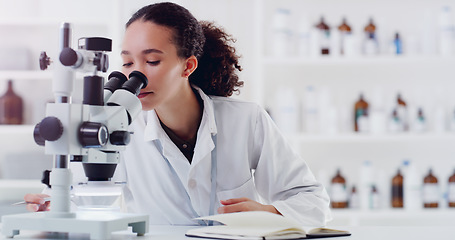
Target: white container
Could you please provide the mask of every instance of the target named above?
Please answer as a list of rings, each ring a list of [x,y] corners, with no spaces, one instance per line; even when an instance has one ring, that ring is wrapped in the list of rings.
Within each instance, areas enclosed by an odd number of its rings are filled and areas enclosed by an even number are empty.
[[[297,48],[298,56],[303,57],[307,57],[311,55],[311,50],[310,52],[311,46],[311,27],[309,22],[306,16],[302,15],[300,18],[299,28],[297,34]]]
[[[359,56],[361,51],[361,41],[359,36],[355,34],[346,34],[344,37],[344,56],[348,57],[352,57]]]
[[[282,132],[286,134],[294,134],[299,132],[299,102],[293,89],[286,87],[281,87],[276,91],[275,98],[275,104],[274,118],[275,122]]]
[[[443,107],[439,106],[434,110],[434,115],[433,128],[435,132],[441,133],[445,132],[446,128],[446,117],[445,112]]]
[[[386,132],[387,117],[384,106],[383,91],[381,87],[377,86],[374,91],[372,95],[370,109],[369,113],[370,123],[370,132],[374,134],[381,134]]]
[[[423,23],[421,35],[422,42],[421,45],[421,50],[424,55],[435,55],[437,51],[437,33],[438,31],[435,26],[437,25],[436,20],[435,14],[430,10],[426,10],[423,15]]]
[[[330,51],[330,56],[340,56],[341,54],[341,47],[342,49],[341,43],[341,39],[342,37],[339,31],[335,30],[331,31],[330,39],[330,43],[329,47]]]
[[[303,108],[302,111],[304,131],[308,133],[318,133],[321,127],[319,123],[320,121],[320,115],[318,107],[318,94],[314,86],[310,85],[305,87],[305,89],[303,99],[303,105],[302,103]]]
[[[421,195],[421,185],[422,179],[420,179],[415,163],[410,160],[404,160],[402,165],[404,182],[403,186],[404,208],[407,210],[416,210],[421,208],[421,202],[422,204]]]
[[[374,184],[373,167],[371,161],[367,160],[364,160],[362,164],[359,170],[360,170],[359,175],[360,182],[358,190],[360,197],[360,207],[363,209],[368,209],[369,205],[369,197],[371,192],[371,188]]]
[[[292,50],[292,31],[290,27],[290,20],[291,14],[290,10],[282,8],[277,8],[274,13],[272,20],[272,28],[271,35],[272,45],[271,52],[272,56],[278,57],[282,57],[290,55]]]
[[[454,31],[454,27],[451,15],[452,15],[452,11],[451,11],[450,7],[446,6],[441,10],[439,17],[439,54],[443,55],[444,56],[449,56],[453,55],[453,51]]]

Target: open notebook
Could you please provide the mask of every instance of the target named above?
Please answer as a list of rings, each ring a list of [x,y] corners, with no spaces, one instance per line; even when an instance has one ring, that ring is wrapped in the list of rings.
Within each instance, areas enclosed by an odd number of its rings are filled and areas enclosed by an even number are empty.
[[[267,240],[270,239],[290,239],[315,238],[345,236],[350,236],[351,234],[347,231],[324,228],[316,228],[306,231],[302,228],[300,224],[292,220],[276,214],[262,211],[253,211],[249,212],[244,212],[224,214],[196,218],[196,220],[215,221],[225,225],[220,225],[191,229],[187,231],[186,236],[191,237],[196,237],[222,239]]]

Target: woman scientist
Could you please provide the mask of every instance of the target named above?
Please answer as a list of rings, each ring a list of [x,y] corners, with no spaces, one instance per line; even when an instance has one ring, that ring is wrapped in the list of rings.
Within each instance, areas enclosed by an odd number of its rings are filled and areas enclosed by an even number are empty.
[[[138,94],[144,113],[131,125],[134,135],[123,156],[123,160],[117,169],[125,176],[128,183],[125,199],[128,211],[150,215],[150,224],[195,225],[193,218],[210,214],[249,211],[267,211],[292,218],[305,225],[323,226],[330,219],[329,198],[323,186],[317,182],[305,162],[290,147],[267,113],[256,104],[228,98],[243,85],[235,72],[241,70],[235,50],[229,43],[233,39],[221,29],[208,22],[198,22],[187,9],[172,3],[158,3],[144,7],[136,12],[127,23],[121,54],[123,61],[123,73],[127,75],[134,70],[144,73],[150,84]],[[43,202],[40,194],[30,194],[25,197],[26,201],[38,203]],[[28,209],[35,211],[40,210],[37,204],[29,204]]]

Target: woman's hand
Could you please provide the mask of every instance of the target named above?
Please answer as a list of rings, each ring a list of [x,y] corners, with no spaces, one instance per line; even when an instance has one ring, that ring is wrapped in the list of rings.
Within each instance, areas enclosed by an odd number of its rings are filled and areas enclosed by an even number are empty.
[[[266,211],[277,214],[281,215],[273,205],[264,205],[252,200],[248,198],[236,198],[234,199],[222,200],[220,201],[224,206],[218,208],[218,213],[222,214],[223,213],[243,212],[246,211]]]
[[[26,207],[28,211],[34,212],[41,211],[48,211],[49,209],[50,201],[47,201],[43,198],[47,198],[50,197],[49,195],[45,194],[26,194],[24,197],[24,199],[27,203]]]

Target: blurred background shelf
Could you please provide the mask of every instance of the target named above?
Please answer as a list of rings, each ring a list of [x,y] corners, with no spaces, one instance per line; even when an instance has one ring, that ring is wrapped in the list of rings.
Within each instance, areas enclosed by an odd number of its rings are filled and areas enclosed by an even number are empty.
[[[39,19],[32,17],[27,17],[11,21],[12,20],[0,17],[0,26],[3,27],[7,26],[18,27],[18,28],[23,27],[27,28],[32,27],[54,28],[58,28],[62,22],[69,22],[75,25],[81,26],[92,27],[104,27],[106,23],[99,21],[100,19],[95,16],[91,18],[93,19],[87,18],[82,18],[84,19],[74,17],[48,18],[39,18]]]
[[[327,225],[331,226],[341,225],[362,226],[410,226],[408,225],[417,226],[453,226],[453,222],[455,221],[455,209],[445,208],[440,208],[436,209],[418,209],[414,210],[398,209],[386,209],[364,210],[353,210],[333,209],[332,213],[334,220]]]
[[[351,57],[347,56],[331,56],[309,57],[275,57],[265,56],[262,61],[265,66],[270,67],[276,66],[283,67],[306,66],[347,66],[360,67],[369,65],[390,67],[391,66],[399,66],[412,64],[413,65],[446,65],[455,66],[455,57],[449,56],[407,56],[387,55],[383,56],[379,55],[377,56],[355,56]]]
[[[30,134],[32,138],[33,135],[34,125],[0,125],[0,133],[5,134],[18,134],[16,135]]]
[[[298,129],[285,135],[294,148],[308,164],[317,178],[330,190],[330,181],[339,167],[347,181],[348,188],[359,183],[363,162],[369,161],[383,201],[389,203],[390,179],[404,160],[410,160],[418,169],[419,177],[423,177],[431,166],[441,182],[441,190],[446,191],[447,179],[455,167],[455,133],[449,131],[447,123],[442,132],[436,132],[436,110],[442,107],[448,123],[455,109],[455,55],[443,56],[438,51],[437,22],[443,5],[451,7],[454,20],[455,1],[449,0],[407,0],[399,1],[329,0],[325,1],[273,0],[235,0],[223,1],[201,0],[175,1],[188,8],[198,19],[214,21],[225,28],[238,41],[234,44],[241,57],[241,64],[244,70],[238,74],[245,83],[240,95],[232,97],[255,102],[268,109],[275,120],[279,113],[275,104],[280,100],[276,96],[279,88],[289,88],[295,91],[295,101],[298,111],[302,111],[308,87],[313,87],[330,102],[332,109],[320,108],[323,113],[335,109],[338,128],[337,134],[324,134],[323,127],[311,134],[303,126],[305,121],[298,115]],[[39,161],[50,161],[46,159],[29,160],[45,156],[43,148],[36,145],[32,136],[34,125],[44,117],[46,103],[53,100],[52,85],[52,71],[38,71],[38,58],[41,51],[46,51],[53,60],[57,59],[59,28],[62,20],[73,24],[73,46],[79,37],[103,36],[113,39],[113,51],[110,55],[110,72],[121,68],[120,50],[124,25],[134,11],[143,6],[157,1],[137,0],[86,0],[72,1],[50,0],[24,0],[20,1],[0,0],[0,46],[21,48],[29,51],[28,68],[20,70],[0,70],[0,92],[3,92],[7,80],[13,78],[15,89],[25,102],[26,126],[0,126],[0,170],[5,171],[5,167],[16,169],[17,164],[37,169]],[[273,38],[270,34],[274,13],[279,8],[289,9],[292,13],[290,26],[297,32],[301,17],[305,15],[312,28],[323,15],[333,31],[345,17],[358,37],[363,38],[363,29],[371,16],[376,21],[382,46],[381,53],[375,56],[350,56],[306,57],[298,56],[297,51],[278,57],[272,56],[271,51]],[[383,113],[389,116],[398,92],[402,94],[412,112],[422,105],[428,118],[429,131],[421,134],[411,132],[395,134],[358,134],[353,132],[353,110],[361,92],[372,105],[379,98]],[[455,211],[445,208],[427,211],[396,211],[384,208],[376,211],[350,210],[334,210],[335,223],[340,225],[379,224],[413,225],[454,222]],[[433,53],[423,53],[423,47],[417,52],[396,56],[386,53],[387,45],[398,30],[407,44],[411,40],[432,40]],[[0,177],[11,177],[6,171]],[[77,90],[75,95],[80,96],[81,90]]]
[[[20,70],[0,70],[0,79],[13,79],[34,80],[51,80],[52,78],[52,73],[51,71],[27,70],[22,71]]]
[[[351,133],[329,134],[310,134],[286,135],[290,141],[303,142],[342,142],[359,143],[357,142],[370,143],[375,144],[383,142],[424,142],[431,143],[435,141],[449,141],[455,144],[455,133],[443,132],[445,133],[434,133],[431,132],[427,133],[395,133],[381,134],[359,133]]]

